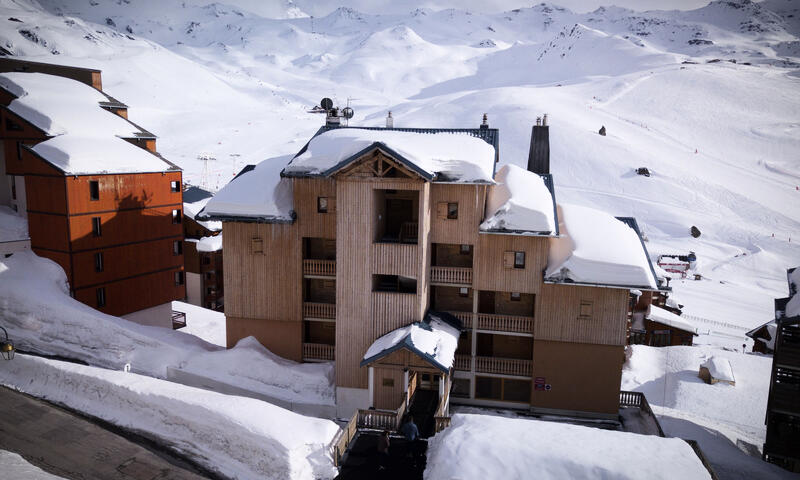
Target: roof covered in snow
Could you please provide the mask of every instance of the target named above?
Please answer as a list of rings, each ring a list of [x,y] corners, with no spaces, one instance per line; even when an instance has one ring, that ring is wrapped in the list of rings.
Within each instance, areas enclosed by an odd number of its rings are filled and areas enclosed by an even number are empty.
[[[222,222],[212,220],[206,221],[200,220],[196,218],[197,214],[202,210],[213,196],[209,191],[209,195],[193,202],[187,201],[186,191],[184,194],[184,214],[202,226],[211,231],[217,232],[222,230]],[[194,194],[189,196],[190,199],[198,198],[200,194]],[[194,189],[198,187],[190,187]]]
[[[547,268],[545,272],[545,281],[553,283],[562,283],[596,285],[626,288],[658,289],[658,282],[648,254],[638,231],[635,220],[631,218],[618,219],[602,211],[577,205],[559,204],[558,211],[560,238],[551,238]]]
[[[282,173],[287,176],[330,176],[373,149],[379,148],[408,168],[427,180],[442,182],[477,183],[492,183],[497,153],[496,147],[476,134],[481,129],[394,129],[349,127],[332,129],[321,129],[284,169]]]
[[[655,305],[650,305],[650,313],[646,316],[649,320],[663,324],[681,330],[693,333],[695,335],[697,335],[697,327],[687,320],[667,310]]]
[[[800,268],[793,268],[786,271],[789,285],[790,295],[785,308],[785,317],[790,318],[800,316]]]
[[[735,381],[731,365],[728,359],[716,356],[713,356],[700,365],[702,367],[707,368],[711,377],[718,380],[731,381],[731,382]]]
[[[777,333],[777,324],[775,320],[771,320],[745,333],[746,336],[751,338],[755,341],[759,341],[765,344],[770,350],[774,350],[774,346]],[[763,331],[765,336],[758,334]]]
[[[293,192],[291,180],[280,177],[280,171],[292,156],[286,155],[265,160],[253,168],[244,170],[216,194],[194,218],[201,220],[223,220],[254,221],[273,223],[290,223],[294,220],[293,203]]]
[[[530,235],[558,235],[555,197],[551,175],[538,175],[515,165],[505,165],[495,175],[496,185],[490,187],[487,200],[486,217],[480,226],[481,231],[525,234]]]
[[[112,136],[86,136],[71,134],[57,136],[33,146],[30,150],[65,174],[73,175],[92,174],[112,174],[162,172],[178,168],[158,156],[123,139]]]
[[[460,334],[460,330],[445,318],[443,314],[429,313],[424,322],[416,322],[388,333],[377,339],[370,345],[361,362],[361,367],[380,359],[401,348],[405,348],[426,360],[433,366],[447,373],[453,365],[455,352]]]

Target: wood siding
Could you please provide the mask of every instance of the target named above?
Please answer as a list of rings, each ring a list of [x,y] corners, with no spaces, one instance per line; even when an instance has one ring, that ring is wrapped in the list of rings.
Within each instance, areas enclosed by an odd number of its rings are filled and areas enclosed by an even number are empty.
[[[40,176],[28,175],[24,177],[27,208],[28,211],[34,212],[66,214],[67,210],[66,197],[67,199],[66,186],[66,178],[63,176]]]
[[[115,210],[172,206],[177,209],[183,210],[182,201],[182,193],[180,189],[176,192],[171,192],[171,182],[176,180],[180,186],[181,178],[181,172],[168,172],[162,173],[106,175],[89,175],[73,177],[67,177],[67,191],[70,213],[77,214]],[[93,181],[98,182],[99,190],[99,200],[91,200],[89,184]]]
[[[397,409],[403,400],[404,394],[404,384],[403,386],[404,375],[402,370],[389,368],[378,368],[376,367],[374,371],[374,406],[378,409]]]
[[[108,314],[118,316],[130,313],[169,302],[173,300],[185,298],[185,285],[176,285],[174,275],[180,268],[131,278],[101,285],[105,289],[106,307],[97,307],[96,287],[91,287],[75,290],[75,298],[79,301]]]
[[[534,337],[538,340],[546,340],[566,342],[590,343],[606,345],[626,345],[626,339],[628,299],[628,290],[594,287],[544,284],[536,300],[537,304]],[[590,317],[581,317],[581,302],[592,305]]]
[[[62,252],[69,252],[69,228],[68,217],[64,215],[57,215],[43,214],[28,212],[28,226],[31,243],[32,248],[37,248],[55,250]]]
[[[74,273],[72,286],[76,289],[86,286],[115,281],[117,279],[136,276],[166,268],[175,268],[180,269],[183,265],[183,255],[173,255],[173,241],[180,241],[180,238],[156,240],[108,248],[100,250],[93,250],[76,253],[72,256]],[[98,252],[103,254],[103,272],[97,272],[95,268],[95,256]]]
[[[95,213],[70,217],[70,235],[73,251],[94,249],[167,237],[177,239],[183,239],[183,232],[182,225],[173,223],[172,216],[172,211],[176,207],[163,207]],[[99,217],[101,222],[101,235],[96,237],[93,233],[93,217]]]
[[[373,319],[371,323],[373,339],[377,338],[393,330],[420,320],[418,312],[419,304],[419,296],[414,294],[410,294],[391,292],[372,292],[372,315]],[[366,353],[366,348],[362,353]]]
[[[433,209],[431,219],[431,235],[430,242],[435,243],[458,244],[477,244],[478,228],[483,218],[486,186],[481,185],[431,184],[431,204]],[[439,203],[450,203],[453,202],[458,203],[458,219],[441,218],[437,213]]]
[[[297,217],[296,224],[299,229],[299,236],[332,239],[336,239],[336,185],[334,180],[317,178],[295,178],[293,182],[294,208]],[[318,197],[328,197],[328,213],[323,213],[318,212]]]
[[[384,274],[399,275],[419,279],[421,262],[419,245],[411,244],[383,243],[376,243],[372,245],[372,258],[370,271],[374,274]]]
[[[261,318],[245,318],[233,316],[228,312],[226,303],[226,330],[227,344],[229,348],[233,347],[238,341],[249,336],[253,336],[263,345],[276,355],[295,361],[302,361],[302,331],[303,323],[299,321],[285,321],[269,320]],[[228,230],[226,225],[226,235]]]
[[[487,290],[538,294],[541,288],[543,272],[546,266],[548,253],[548,238],[512,235],[480,234],[475,254],[474,267],[473,287],[478,290]],[[520,251],[525,252],[525,269],[505,268],[504,263],[504,253],[511,251]]]

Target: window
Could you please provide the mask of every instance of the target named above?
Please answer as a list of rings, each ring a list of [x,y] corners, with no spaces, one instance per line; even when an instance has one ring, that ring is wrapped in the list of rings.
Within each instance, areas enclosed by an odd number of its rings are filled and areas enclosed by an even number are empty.
[[[531,387],[531,382],[528,380],[521,380],[491,377],[484,377],[476,376],[475,397],[483,399],[525,403],[530,403]]]
[[[93,236],[98,237],[102,235],[101,226],[101,218],[99,217],[92,217],[92,226]]]
[[[22,126],[8,118],[6,118],[6,129],[10,131],[19,131],[23,130]]]
[[[382,386],[385,387],[394,387],[394,379],[392,378],[383,378],[382,381]]]
[[[179,209],[175,209],[177,210],[172,210],[172,223],[175,224],[180,224],[182,220],[181,210]]]
[[[170,184],[170,191],[173,192],[179,192],[180,190],[180,181],[171,181]]]
[[[202,258],[202,264],[204,265],[208,265],[211,263],[211,259],[210,256],[206,255],[205,254]]]
[[[464,398],[469,398],[470,394],[471,384],[470,379],[466,378],[454,378],[452,382],[451,396],[455,397]]]
[[[521,293],[517,292],[511,292],[510,295],[510,301],[521,301]]]
[[[328,197],[318,197],[317,200],[317,209],[318,213],[327,213],[328,211]]]
[[[447,219],[457,219],[458,217],[458,203],[454,203],[452,202],[447,204]]]
[[[462,244],[461,246],[460,244],[460,254],[465,255],[466,255],[470,254],[471,250],[471,245],[466,244]]]
[[[593,302],[591,301],[582,300],[580,303],[579,312],[579,319],[583,319],[586,320],[591,319],[593,311]]]
[[[655,330],[651,332],[650,342],[650,346],[658,347],[671,346],[671,334],[670,330]]]
[[[184,284],[184,272],[180,271],[176,271],[178,272],[174,272],[174,278],[176,287]]]
[[[96,295],[97,307],[104,307],[106,304],[106,300],[105,289],[106,288],[102,287],[96,289]]]
[[[90,201],[95,201],[99,200],[99,181],[89,181],[90,197]]]
[[[263,246],[263,239],[259,238],[252,238],[251,241],[251,252],[255,254],[262,254],[264,253]]]
[[[373,275],[373,291],[378,292],[416,293],[417,287],[417,283],[416,279],[394,275]]]
[[[94,254],[95,267],[95,271],[98,272],[103,272],[104,268],[104,261],[103,252],[98,252]]]
[[[15,179],[13,175],[12,175],[10,176],[9,176],[11,184],[11,194],[12,200],[16,200],[17,199],[16,188],[16,183]]]
[[[469,288],[465,287],[460,287],[459,290],[459,296],[462,297],[468,297],[469,295]]]
[[[514,268],[519,269],[524,269],[525,267],[525,252],[514,252]]]
[[[173,242],[173,255],[180,255],[183,253],[182,248],[182,243],[184,243],[180,240],[176,240],[174,241]]]
[[[205,278],[209,280],[212,279],[213,275],[213,272],[207,272],[206,271]]]

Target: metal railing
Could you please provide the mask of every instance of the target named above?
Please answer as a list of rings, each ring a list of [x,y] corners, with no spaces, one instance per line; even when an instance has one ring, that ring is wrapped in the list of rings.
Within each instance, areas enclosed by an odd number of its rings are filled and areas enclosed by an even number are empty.
[[[638,407],[643,413],[652,417],[657,428],[659,436],[666,437],[660,425],[648,402],[644,393],[640,392],[624,391],[620,391],[620,397],[619,404],[620,408],[627,407]]]
[[[472,285],[473,269],[470,267],[459,267],[437,266],[431,266],[431,282],[434,283],[453,284],[462,285]]]
[[[335,320],[336,316],[336,304],[313,302],[303,302],[303,318],[308,319],[308,318],[327,319]]]
[[[334,360],[335,356],[335,346],[333,345],[313,343],[303,343],[303,360]]]
[[[493,357],[475,356],[476,366],[476,372],[530,377],[532,373],[532,360],[517,359]]]
[[[171,315],[172,325],[172,329],[179,329],[187,326],[186,319],[186,312],[175,311],[173,310]]]
[[[336,277],[336,264],[335,260],[303,259],[303,275],[328,276]]]
[[[470,312],[450,311],[446,312],[460,319],[464,329],[471,329],[472,327],[473,316],[474,314]]]
[[[533,334],[533,317],[509,315],[477,313],[477,330],[487,330],[505,332],[524,333]]]

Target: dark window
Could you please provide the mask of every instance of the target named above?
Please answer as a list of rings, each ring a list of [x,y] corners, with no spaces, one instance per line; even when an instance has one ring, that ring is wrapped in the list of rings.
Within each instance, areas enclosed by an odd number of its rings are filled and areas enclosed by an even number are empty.
[[[206,255],[202,257],[202,264],[205,265],[209,265],[211,262],[211,258],[208,256]]]
[[[179,286],[184,284],[184,272],[180,271],[176,271],[174,275],[175,285]]]
[[[205,277],[206,275],[206,279],[211,279],[213,275],[213,273],[211,272],[206,272]]]
[[[658,347],[671,346],[671,334],[670,330],[654,330],[651,334],[650,342],[650,346]]]
[[[317,208],[318,206],[318,212],[321,213],[327,213],[328,211],[328,198],[326,197],[318,197]]]
[[[175,240],[174,242],[173,240],[173,255],[180,255],[183,253],[182,248],[182,244],[183,242],[179,240]]]
[[[510,300],[513,301],[520,301],[521,299],[521,293],[517,292],[511,292],[510,295]]]
[[[465,287],[460,287],[459,290],[459,296],[462,297],[468,297],[469,295],[469,288]]]
[[[466,244],[462,244],[461,246],[460,244],[460,254],[467,255],[471,252],[471,245]]]
[[[476,377],[475,397],[480,399],[501,400],[502,398],[502,379],[494,377]]]
[[[520,402],[529,403],[531,394],[531,384],[529,380],[523,380],[503,379],[503,400],[506,401]]]
[[[11,184],[11,196],[13,200],[16,200],[17,196],[16,191],[16,182],[14,176],[12,175],[13,176],[9,176]]]
[[[92,217],[92,226],[93,236],[98,237],[102,235],[101,224],[101,218],[99,217]]]
[[[646,331],[636,331],[632,330],[629,337],[629,343],[633,345],[645,344],[646,336]]]
[[[417,288],[417,283],[416,279],[394,275],[373,275],[373,291],[382,292],[415,293]]]
[[[451,395],[455,397],[464,398],[469,398],[471,385],[470,379],[464,378],[454,378],[452,384]]]
[[[458,217],[458,203],[452,203],[452,202],[447,204],[447,219],[457,219]]]
[[[178,181],[172,181],[171,180],[170,185],[171,192],[179,192],[180,190],[180,182]]]
[[[104,259],[103,252],[98,252],[94,254],[95,266],[95,271],[98,272],[103,272],[104,268]]]
[[[96,293],[97,307],[104,307],[106,304],[106,300],[105,289],[106,288],[102,287],[96,289]]]
[[[90,195],[90,200],[95,201],[99,200],[99,182],[97,181],[89,181]]]
[[[19,131],[23,130],[22,126],[15,122],[9,118],[6,118],[6,129],[10,131]]]
[[[525,267],[525,252],[514,252],[514,268],[519,269],[524,269]]]
[[[181,210],[179,209],[175,209],[177,210],[172,210],[172,223],[175,224],[180,224],[182,220]]]
[[[24,144],[21,142],[16,142],[17,152],[17,157],[18,161],[21,161],[22,159],[22,154],[23,148],[22,148]]]

